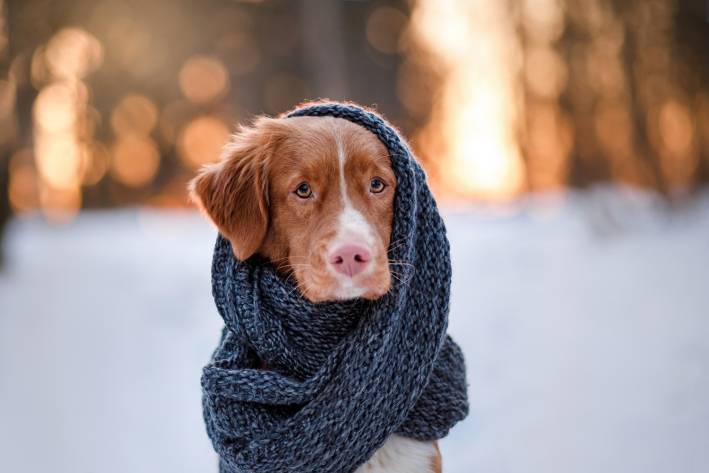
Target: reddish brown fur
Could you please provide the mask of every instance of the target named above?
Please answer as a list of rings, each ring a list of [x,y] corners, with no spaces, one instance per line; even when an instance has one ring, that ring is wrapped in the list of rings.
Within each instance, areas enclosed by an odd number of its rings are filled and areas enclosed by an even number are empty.
[[[431,464],[432,470],[431,468],[432,473],[442,473],[442,458],[438,444],[438,442],[433,442],[436,451],[434,455],[431,459]]]
[[[264,118],[258,120],[253,128],[242,127],[234,140],[225,149],[225,156],[219,163],[204,167],[195,179],[191,181],[189,188],[192,199],[215,224],[221,233],[231,241],[233,250],[238,259],[246,259],[257,251],[261,246],[268,227],[268,204],[266,197],[268,167],[277,145],[286,135],[286,129],[276,120]]]

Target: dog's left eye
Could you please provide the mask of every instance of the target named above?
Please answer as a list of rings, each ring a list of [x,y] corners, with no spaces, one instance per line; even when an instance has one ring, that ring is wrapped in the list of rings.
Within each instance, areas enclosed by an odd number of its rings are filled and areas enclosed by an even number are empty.
[[[383,191],[386,186],[386,184],[379,178],[373,178],[370,182],[370,192],[375,193],[379,193]]]
[[[311,197],[312,193],[312,190],[310,186],[307,182],[303,182],[298,185],[298,186],[295,191],[296,195],[301,198],[305,199]]]

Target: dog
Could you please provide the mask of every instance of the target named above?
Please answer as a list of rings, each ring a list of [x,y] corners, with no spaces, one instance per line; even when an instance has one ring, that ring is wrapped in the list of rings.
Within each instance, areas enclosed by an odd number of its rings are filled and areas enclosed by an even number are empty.
[[[392,273],[387,255],[392,227],[394,195],[397,183],[386,147],[369,131],[345,119],[330,117],[304,117],[278,118],[260,117],[250,126],[242,126],[224,148],[219,161],[202,169],[189,185],[191,198],[230,243],[236,258],[244,260],[257,253],[271,262],[281,274],[293,278],[303,296],[313,302],[362,298],[373,300],[385,295],[391,287]],[[358,468],[357,473],[441,473],[441,457],[437,442],[418,441],[393,434],[365,464]]]

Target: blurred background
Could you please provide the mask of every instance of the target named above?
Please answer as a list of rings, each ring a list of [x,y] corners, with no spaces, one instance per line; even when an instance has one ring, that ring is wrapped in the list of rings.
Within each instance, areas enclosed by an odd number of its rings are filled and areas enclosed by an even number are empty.
[[[35,472],[216,471],[216,463],[201,421],[199,375],[217,340],[220,324],[210,296],[209,269],[214,230],[189,207],[184,187],[197,168],[215,160],[234,126],[261,114],[277,115],[310,98],[350,100],[374,107],[402,130],[425,167],[450,231],[454,270],[451,331],[467,353],[472,411],[442,444],[446,472],[700,472],[709,464],[709,286],[709,4],[704,0],[379,0],[372,1],[0,0],[0,471]]]

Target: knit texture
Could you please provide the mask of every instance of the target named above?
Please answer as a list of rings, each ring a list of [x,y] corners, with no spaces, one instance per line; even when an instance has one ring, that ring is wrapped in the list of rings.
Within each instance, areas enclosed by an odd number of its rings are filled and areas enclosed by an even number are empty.
[[[203,405],[207,431],[220,458],[220,471],[227,473],[350,473],[367,461],[392,433],[420,440],[440,439],[468,413],[464,360],[460,348],[446,335],[451,273],[449,249],[445,228],[420,166],[396,131],[375,113],[350,104],[316,103],[295,110],[285,116],[329,116],[347,119],[371,131],[388,149],[397,182],[389,259],[405,263],[396,267],[400,275],[386,295],[376,301],[356,300],[313,304],[302,297],[294,285],[258,255],[241,262],[234,257],[227,239],[218,236],[212,264],[212,285],[216,306],[225,323],[220,344],[202,374]],[[267,364],[269,370],[259,370],[261,359]]]

